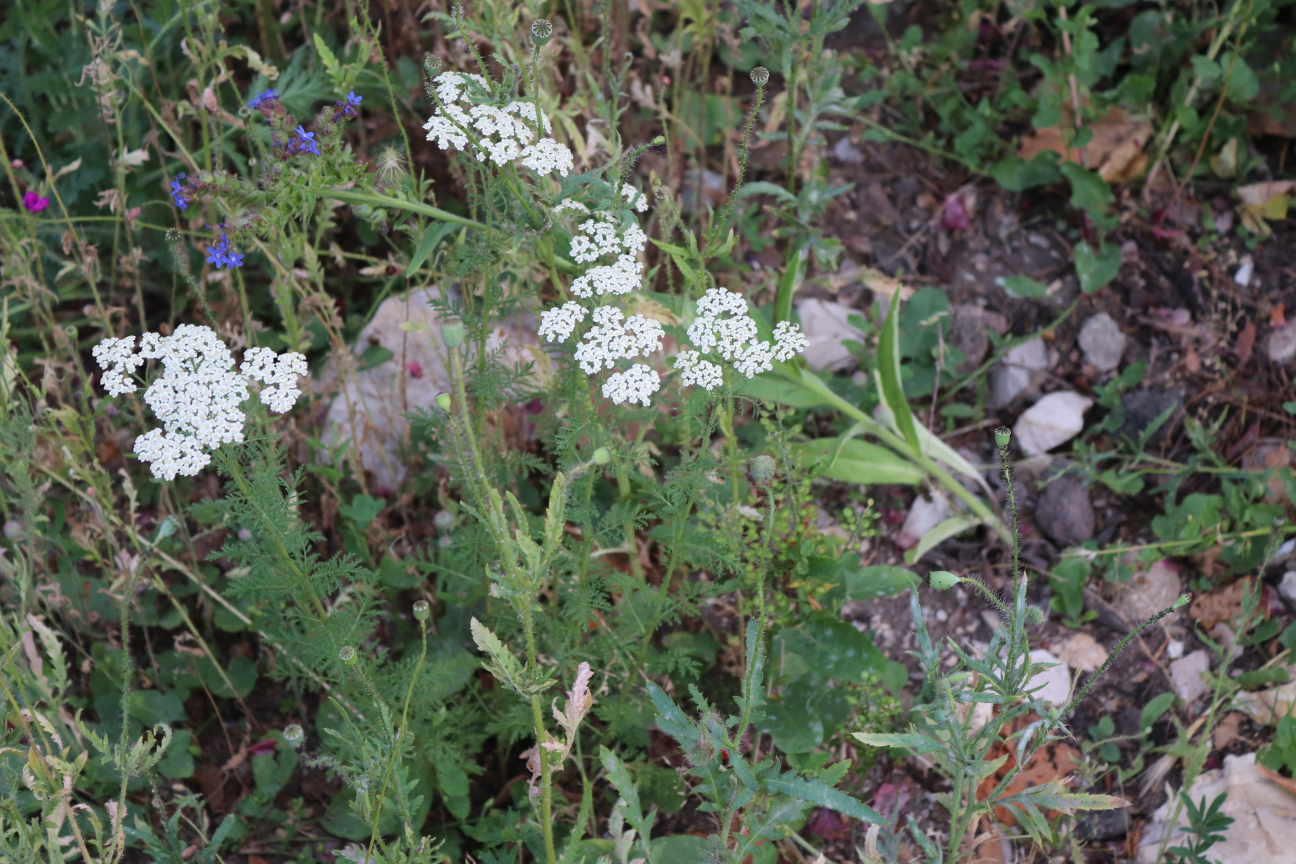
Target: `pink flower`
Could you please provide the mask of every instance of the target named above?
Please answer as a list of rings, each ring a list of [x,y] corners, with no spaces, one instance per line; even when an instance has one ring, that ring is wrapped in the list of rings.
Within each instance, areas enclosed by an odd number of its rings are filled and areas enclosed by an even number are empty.
[[[28,191],[23,198],[23,204],[30,212],[35,213],[39,212],[44,209],[49,205],[49,199],[38,195],[35,191]]]
[[[965,200],[961,193],[954,193],[946,197],[941,222],[942,227],[950,231],[966,230],[970,225],[970,219]]]

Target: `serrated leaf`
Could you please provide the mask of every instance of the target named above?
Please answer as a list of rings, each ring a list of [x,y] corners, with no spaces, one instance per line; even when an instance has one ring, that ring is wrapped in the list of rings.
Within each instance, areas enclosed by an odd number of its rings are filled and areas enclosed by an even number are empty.
[[[834,810],[843,815],[873,824],[886,825],[886,819],[876,811],[849,795],[818,781],[801,778],[784,776],[767,780],[765,785],[773,791],[783,793],[819,806]]]
[[[520,693],[524,692],[522,667],[517,659],[487,627],[473,617],[470,623],[470,628],[473,639],[478,648],[490,658],[490,662],[483,664],[495,677]]]
[[[318,31],[313,34],[313,41],[315,48],[326,68],[331,71],[337,69],[339,64],[334,54],[324,41]]]
[[[996,799],[995,804],[1016,804],[1026,808],[1034,807],[1039,809],[1054,810],[1070,814],[1077,810],[1106,810],[1129,806],[1129,802],[1118,797],[1100,794],[1071,792],[1067,788],[1064,781],[1060,778],[1041,785],[1030,787],[1013,795]]]

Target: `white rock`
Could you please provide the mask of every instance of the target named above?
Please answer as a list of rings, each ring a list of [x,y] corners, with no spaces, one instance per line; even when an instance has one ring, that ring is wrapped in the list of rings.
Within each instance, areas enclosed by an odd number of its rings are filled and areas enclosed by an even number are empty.
[[[1183,641],[1172,639],[1167,644],[1167,657],[1171,660],[1179,660],[1183,655],[1185,646]]]
[[[1200,649],[1169,663],[1170,676],[1175,693],[1187,704],[1191,705],[1197,698],[1208,693],[1210,689],[1202,677],[1202,673],[1209,671],[1210,665],[1210,656],[1206,650]]]
[[[1235,821],[1222,830],[1223,841],[1211,847],[1207,855],[1209,860],[1225,864],[1296,864],[1296,796],[1265,776],[1255,764],[1256,753],[1241,756],[1225,755],[1223,769],[1202,771],[1187,795],[1195,802],[1211,802],[1222,793],[1228,793],[1220,811]],[[1170,842],[1163,844],[1171,813],[1179,799],[1173,797],[1158,809],[1141,837],[1136,859],[1137,864],[1155,864],[1163,846],[1183,845],[1179,841],[1189,839],[1181,833],[1188,823],[1188,815],[1182,807]]]
[[[1104,311],[1089,318],[1085,323],[1078,336],[1078,342],[1084,353],[1085,362],[1104,372],[1116,369],[1119,365],[1126,343],[1126,337],[1112,317]]]
[[[358,450],[362,466],[372,474],[375,486],[394,490],[406,476],[404,450],[409,422],[404,415],[432,405],[437,394],[452,390],[439,333],[440,322],[429,303],[439,297],[435,287],[412,291],[406,298],[390,297],[380,305],[372,320],[362,329],[352,349],[357,355],[373,345],[393,352],[394,357],[371,368],[346,374],[340,386],[338,363],[330,362],[318,385],[325,392],[339,391],[329,406],[322,440],[329,445],[349,438]],[[534,320],[529,316],[514,316],[500,323],[487,341],[489,351],[508,341],[503,360],[507,365],[535,362],[538,369],[550,363],[537,346]],[[413,330],[401,330],[402,322]]]
[[[1279,363],[1285,363],[1296,357],[1296,325],[1289,325],[1274,330],[1269,337],[1267,343],[1267,352],[1272,362]]]
[[[1027,456],[1042,454],[1068,441],[1084,429],[1084,412],[1093,404],[1092,400],[1072,390],[1047,394],[1022,414],[1013,430],[1013,439]]]
[[[1091,636],[1085,633],[1077,633],[1059,647],[1058,655],[1069,667],[1084,672],[1093,672],[1106,660],[1108,651]]]
[[[948,518],[951,512],[951,505],[947,497],[940,491],[933,490],[929,499],[920,494],[915,500],[896,539],[901,548],[912,548],[932,529]]]
[[[1290,604],[1296,607],[1296,570],[1285,572],[1283,576],[1278,589],[1280,596]]]
[[[1001,365],[992,370],[990,381],[990,401],[992,407],[1003,407],[1010,403],[1029,386],[1036,373],[1048,368],[1048,352],[1042,338],[1036,338],[1015,347],[1006,352]]]
[[[1052,663],[1057,665],[1033,676],[1027,685],[1026,690],[1033,690],[1043,687],[1034,694],[1040,700],[1056,705],[1063,705],[1070,696],[1071,674],[1065,663],[1058,657],[1043,649],[1031,650],[1029,657],[1033,663]]]
[[[1146,570],[1136,573],[1130,580],[1119,587],[1115,601],[1117,609],[1132,626],[1173,605],[1181,594],[1182,586],[1178,566],[1168,560],[1162,559],[1155,562]],[[1163,621],[1168,623],[1179,617],[1180,611],[1170,613]]]
[[[866,338],[863,332],[847,323],[849,316],[861,314],[860,310],[835,302],[810,297],[797,306],[801,328],[809,343],[804,355],[809,367],[817,371],[827,370],[838,371],[855,364],[855,358],[847,348],[842,345],[843,339],[864,343]]]
[[[854,164],[862,163],[863,159],[861,151],[856,147],[851,144],[848,136],[843,136],[834,146],[832,152],[833,156],[838,162]]]

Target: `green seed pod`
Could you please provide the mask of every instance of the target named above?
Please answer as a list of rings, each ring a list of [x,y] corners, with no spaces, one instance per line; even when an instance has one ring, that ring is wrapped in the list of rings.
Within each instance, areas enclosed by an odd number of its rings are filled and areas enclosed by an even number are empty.
[[[453,350],[458,348],[463,344],[465,336],[465,329],[462,320],[451,320],[442,324],[440,329],[443,342],[449,348]]]
[[[1177,609],[1187,605],[1191,602],[1192,597],[1191,593],[1186,593],[1181,595],[1176,601],[1173,608]]]
[[[943,591],[950,589],[962,581],[960,577],[948,571],[932,571],[929,576],[931,587],[936,590]]]
[[[435,396],[435,401],[438,407],[445,411],[450,412],[452,405],[452,396],[448,393],[442,393]]]
[[[541,18],[533,21],[531,27],[531,37],[534,44],[538,46],[542,46],[548,43],[552,37],[553,33],[553,25],[546,19]]]
[[[430,75],[436,74],[442,65],[441,59],[435,55],[427,54],[424,60],[424,65],[426,72]]]
[[[301,725],[293,723],[284,728],[282,733],[285,742],[294,748],[299,748],[304,741],[304,731]]]
[[[428,620],[430,613],[430,606],[426,600],[419,600],[412,606],[412,612],[415,619],[421,622]]]
[[[1006,448],[1011,440],[1011,430],[1007,427],[1002,426],[995,429],[994,433],[996,446],[1001,449]]]
[[[593,453],[591,458],[595,465],[606,465],[610,463],[611,459],[611,454],[607,447],[599,447]]]
[[[1029,625],[1037,625],[1042,624],[1046,617],[1045,613],[1039,606],[1026,606],[1026,620]]]
[[[760,66],[755,66],[750,73],[750,77],[753,83],[759,87],[762,87],[769,81],[770,73],[766,67]]]
[[[351,646],[343,646],[339,651],[339,658],[345,665],[354,666],[358,661],[358,654],[355,648]]]
[[[659,147],[665,146],[667,142],[664,136],[658,135],[653,138],[650,142],[650,146]],[[654,185],[659,185],[659,181],[654,178]]]
[[[752,482],[761,487],[769,487],[772,483],[776,472],[777,464],[774,458],[766,453],[752,458],[748,463],[748,474]]]

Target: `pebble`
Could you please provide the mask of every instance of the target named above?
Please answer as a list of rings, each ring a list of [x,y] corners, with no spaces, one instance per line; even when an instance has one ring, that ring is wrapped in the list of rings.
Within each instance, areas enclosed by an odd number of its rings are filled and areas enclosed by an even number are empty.
[[[862,163],[863,159],[861,151],[857,147],[853,146],[847,136],[842,136],[833,147],[832,154],[835,160],[842,163],[855,164]]]
[[[920,494],[915,500],[896,539],[898,545],[906,549],[915,546],[925,534],[949,517],[951,510],[950,502],[942,492],[933,490],[929,499]]]
[[[1035,649],[1030,652],[1030,658],[1033,663],[1050,663],[1058,665],[1037,674],[1031,678],[1025,689],[1030,690],[1040,689],[1033,694],[1041,700],[1056,705],[1063,705],[1070,696],[1071,676],[1069,669],[1058,657],[1043,649]]]
[[[804,354],[807,364],[815,371],[839,371],[856,363],[856,357],[842,344],[843,340],[850,340],[862,343],[867,340],[863,332],[848,323],[849,316],[862,314],[858,309],[832,301],[811,298],[803,301],[797,306],[802,331],[809,344]]]
[[[1182,640],[1176,640],[1172,639],[1167,644],[1167,657],[1171,660],[1175,660],[1179,659],[1183,656],[1185,645]]]
[[[1267,350],[1270,360],[1275,363],[1285,363],[1296,357],[1296,327],[1291,325],[1273,330],[1267,341]]]
[[[1206,650],[1200,649],[1168,664],[1174,692],[1189,706],[1198,698],[1210,692],[1210,688],[1202,678],[1202,674],[1210,670],[1210,657]]]
[[[1175,603],[1183,590],[1177,568],[1167,561],[1159,560],[1143,572],[1136,574],[1121,587],[1116,603],[1117,610],[1132,625],[1136,625]],[[1171,620],[1179,614],[1175,612],[1163,620]]]
[[[1104,647],[1088,634],[1080,632],[1075,634],[1058,648],[1058,656],[1071,668],[1084,672],[1092,672],[1098,669],[1107,658],[1108,653]]]
[[[1292,608],[1296,609],[1296,570],[1285,572],[1279,585],[1278,590],[1279,594]]]
[[[1038,401],[1020,417],[1013,429],[1014,440],[1026,455],[1031,456],[1042,454],[1068,441],[1084,429],[1084,412],[1094,403],[1091,399],[1071,390],[1047,394]]]
[[[1035,508],[1035,522],[1047,536],[1062,547],[1079,545],[1092,538],[1095,528],[1095,516],[1088,489],[1082,477],[1073,473],[1066,473],[1051,482],[1044,489]]]
[[[1159,427],[1149,437],[1148,444],[1158,444],[1177,423],[1176,414],[1183,401],[1183,392],[1175,388],[1144,387],[1125,394],[1122,398],[1122,405],[1125,415],[1125,419],[1117,434],[1131,441],[1136,441],[1143,432],[1163,413],[1172,407],[1177,408],[1170,415],[1168,420]]]
[[[1006,352],[1001,365],[992,370],[990,380],[990,398],[991,406],[997,408],[1006,406],[1029,387],[1036,373],[1048,368],[1048,351],[1042,339],[1038,337],[1013,348]]]
[[[1119,366],[1126,344],[1126,337],[1112,317],[1105,311],[1088,318],[1078,335],[1078,342],[1084,353],[1085,362],[1104,372],[1115,370]]]

